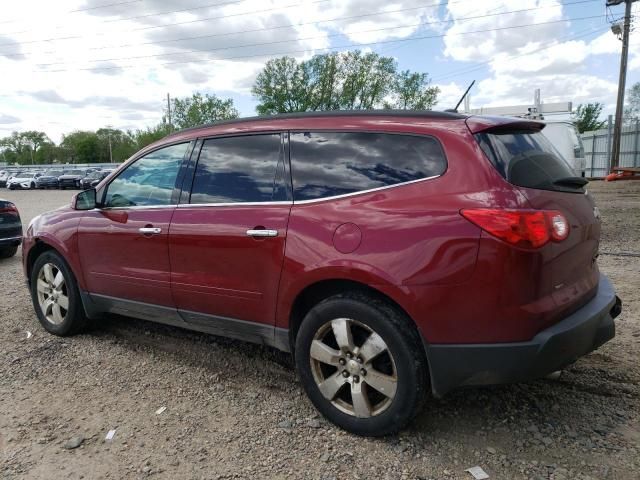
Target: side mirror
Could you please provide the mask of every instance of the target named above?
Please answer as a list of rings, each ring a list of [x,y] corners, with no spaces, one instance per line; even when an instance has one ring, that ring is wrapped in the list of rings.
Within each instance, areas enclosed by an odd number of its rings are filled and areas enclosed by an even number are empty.
[[[96,192],[95,188],[92,188],[81,192],[75,195],[72,203],[74,210],[89,210],[93,209],[97,207],[96,196]]]

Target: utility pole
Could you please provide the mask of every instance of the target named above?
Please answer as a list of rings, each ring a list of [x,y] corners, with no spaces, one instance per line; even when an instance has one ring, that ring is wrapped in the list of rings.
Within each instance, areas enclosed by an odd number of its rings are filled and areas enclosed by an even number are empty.
[[[171,94],[167,93],[167,114],[168,122],[170,130],[171,131],[173,130],[172,125],[171,116],[171,112],[170,95]]]
[[[613,138],[612,153],[610,161],[610,172],[619,165],[621,142],[622,119],[624,106],[624,99],[626,84],[627,63],[628,55],[632,3],[637,0],[607,0],[606,5],[608,7],[618,5],[624,1],[625,5],[625,13],[623,22],[622,39],[622,48],[620,64],[619,81],[616,108]],[[619,24],[613,24],[612,28],[613,34],[619,34]]]
[[[113,163],[112,150],[111,136],[111,132],[109,131],[108,137],[109,151],[110,163]]]

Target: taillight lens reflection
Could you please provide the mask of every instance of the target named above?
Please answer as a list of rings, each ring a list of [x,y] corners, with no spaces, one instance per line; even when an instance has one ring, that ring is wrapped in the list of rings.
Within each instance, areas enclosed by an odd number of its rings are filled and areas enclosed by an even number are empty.
[[[464,209],[460,212],[465,218],[492,235],[503,240],[508,243],[522,248],[539,248],[551,241],[563,241],[569,234],[569,224],[565,216],[560,211],[536,210],[513,210],[491,209]]]

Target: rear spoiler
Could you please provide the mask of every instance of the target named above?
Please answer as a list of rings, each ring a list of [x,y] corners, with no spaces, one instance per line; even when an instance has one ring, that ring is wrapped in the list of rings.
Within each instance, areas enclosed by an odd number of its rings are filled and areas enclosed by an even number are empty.
[[[483,132],[488,133],[494,133],[514,131],[527,131],[536,132],[540,131],[545,127],[545,123],[536,121],[519,118],[498,116],[470,116],[464,121],[472,134]]]

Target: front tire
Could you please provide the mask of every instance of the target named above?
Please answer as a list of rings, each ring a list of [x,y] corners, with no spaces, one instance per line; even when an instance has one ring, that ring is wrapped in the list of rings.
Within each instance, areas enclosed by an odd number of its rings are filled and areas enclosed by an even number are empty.
[[[352,433],[364,436],[381,436],[391,434],[405,427],[419,412],[427,395],[428,373],[425,355],[418,332],[412,322],[401,312],[376,297],[358,293],[349,293],[331,297],[321,302],[311,309],[302,322],[296,340],[295,357],[297,370],[307,394],[317,409],[331,422]]]
[[[38,257],[33,266],[31,274],[31,294],[33,304],[40,322],[47,331],[58,336],[68,336],[80,332],[85,326],[87,321],[81,300],[76,280],[65,260],[57,253],[53,251],[47,251]]]

